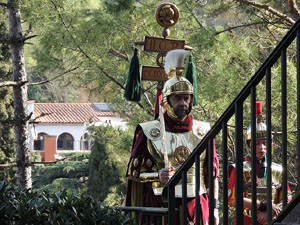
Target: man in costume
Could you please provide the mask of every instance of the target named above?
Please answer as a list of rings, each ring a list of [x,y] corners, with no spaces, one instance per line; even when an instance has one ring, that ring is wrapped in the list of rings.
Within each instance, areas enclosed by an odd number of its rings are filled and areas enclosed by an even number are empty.
[[[125,203],[126,206],[146,207],[167,207],[167,204],[162,201],[162,190],[166,182],[173,176],[175,172],[193,150],[210,128],[209,123],[195,120],[189,115],[192,109],[193,99],[193,86],[189,81],[181,76],[182,66],[177,66],[183,63],[186,52],[185,50],[173,50],[168,53],[166,57],[165,70],[167,69],[169,76],[175,75],[166,82],[162,91],[163,97],[163,105],[166,111],[163,115],[164,127],[161,126],[162,119],[141,123],[136,128],[131,155],[128,165],[127,172],[128,182],[127,193]],[[200,155],[200,172],[201,176],[200,180],[200,199],[202,211],[202,224],[208,225],[208,198],[207,189],[208,177],[207,173],[208,169],[207,150]],[[188,172],[188,183],[187,187],[188,203],[188,220],[192,225],[195,221],[195,186],[194,188],[195,169],[191,168]],[[219,171],[217,155],[214,147],[214,190],[215,208],[214,212],[215,224],[218,224],[218,181]],[[175,198],[181,199],[181,184],[178,184],[175,189]],[[167,152],[169,165],[165,165],[164,156],[164,145]],[[175,65],[167,64],[175,58]],[[182,219],[177,218],[178,225]]]
[[[257,178],[256,176],[257,184],[257,219],[258,225],[263,225],[267,224],[267,206],[266,199],[267,180],[266,137],[266,133],[267,129],[266,125],[262,121],[262,102],[258,101],[260,102],[256,102],[256,156],[257,160],[256,169]],[[251,157],[252,156],[248,155],[245,160],[243,164],[243,168],[244,196],[243,200],[244,206],[244,225],[251,225],[251,210],[252,206],[251,193]],[[281,192],[282,170],[282,166],[278,164],[272,162],[271,169],[272,167],[272,215],[275,217],[280,213],[281,209],[278,204],[281,202],[280,196]],[[230,206],[235,207],[235,165],[230,165],[229,170],[230,177],[229,178],[228,189],[228,193],[229,197],[228,202]],[[247,147],[251,150],[251,126],[247,130],[246,143],[247,141]]]

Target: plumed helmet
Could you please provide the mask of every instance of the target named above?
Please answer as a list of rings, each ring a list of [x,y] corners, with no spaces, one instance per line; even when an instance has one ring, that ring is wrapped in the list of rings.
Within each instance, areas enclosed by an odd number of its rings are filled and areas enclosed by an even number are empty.
[[[262,103],[261,101],[257,101],[256,104],[256,139],[266,139],[267,135],[267,128],[266,124],[262,121]],[[250,146],[251,136],[251,125],[247,128],[246,139],[248,146]]]
[[[181,76],[176,76],[167,80],[165,84],[162,92],[163,94],[163,102],[167,102],[167,97],[171,95],[172,94],[189,94],[193,95],[193,85],[185,78]]]
[[[163,104],[166,110],[175,118],[177,118],[172,107],[169,103],[168,101],[168,97],[172,94],[189,94],[193,96],[193,85],[185,78],[181,76],[184,68],[184,59],[188,52],[186,50],[178,49],[176,50],[172,50],[168,52],[165,58],[165,71],[168,75],[169,79],[166,81],[162,91],[163,100]],[[191,110],[193,101],[191,101],[189,109],[189,113]]]

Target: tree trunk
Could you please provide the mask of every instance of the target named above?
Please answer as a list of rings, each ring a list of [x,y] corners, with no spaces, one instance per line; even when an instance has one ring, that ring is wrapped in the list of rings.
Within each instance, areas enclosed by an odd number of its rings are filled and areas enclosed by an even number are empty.
[[[13,81],[20,83],[20,85],[13,86],[14,96],[14,123],[16,146],[16,152],[17,174],[17,180],[19,187],[24,188],[32,188],[30,159],[29,140],[28,124],[27,113],[27,84],[26,86],[27,76],[25,67],[24,52],[24,40],[22,34],[21,22],[20,15],[19,0],[8,0],[9,33],[10,37],[12,58],[13,68]]]

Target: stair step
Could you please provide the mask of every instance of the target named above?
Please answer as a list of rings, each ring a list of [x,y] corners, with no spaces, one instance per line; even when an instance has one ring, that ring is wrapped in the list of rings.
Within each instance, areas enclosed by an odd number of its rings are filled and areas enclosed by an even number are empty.
[[[300,225],[300,223],[289,223],[281,222],[277,222],[272,225]]]
[[[274,225],[276,224],[281,225],[300,225],[300,204],[298,203],[289,213],[282,221],[281,223],[279,222],[274,223]]]

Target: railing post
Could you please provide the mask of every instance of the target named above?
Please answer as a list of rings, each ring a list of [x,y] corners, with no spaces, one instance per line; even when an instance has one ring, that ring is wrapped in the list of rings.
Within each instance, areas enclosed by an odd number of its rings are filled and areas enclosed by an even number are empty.
[[[251,178],[256,177],[256,166],[257,162],[256,153],[256,88],[254,85],[251,89],[251,167],[252,169],[251,174]],[[252,192],[252,208],[251,212],[252,216],[252,224],[255,225],[257,224],[257,203],[256,205],[257,200],[257,196],[256,179],[252,179],[251,184],[252,184],[251,188]]]
[[[244,218],[243,213],[244,209],[243,198],[243,102],[237,101],[235,105],[235,133],[236,137],[235,141],[236,151],[236,172],[235,176],[236,196],[236,222],[237,220],[239,224],[244,224]]]
[[[186,225],[187,223],[187,171],[185,170],[183,171],[182,172],[182,208],[181,206],[182,210],[182,225]]]
[[[228,163],[227,144],[227,138],[228,134],[227,125],[227,121],[223,121],[222,126],[222,132],[223,158],[223,224],[226,225],[228,224],[228,179],[227,181],[228,175]]]
[[[200,161],[198,153],[195,157],[195,169],[196,171],[195,176],[196,184],[195,189],[196,197],[195,195],[196,217],[196,221],[195,225],[200,225],[200,220],[202,220],[202,214],[200,202],[200,198],[199,194],[200,188]]]
[[[281,83],[282,85],[281,90],[281,94],[282,114],[282,160],[283,172],[282,183],[283,187],[282,188],[283,194],[282,192],[283,197],[282,199],[283,207],[287,205],[287,71],[286,54],[286,50],[285,48],[281,50]]]
[[[300,162],[299,164],[300,158],[300,29],[298,29],[297,32],[297,40],[296,38],[297,46],[297,139],[296,143],[297,159],[298,157],[297,164],[297,179],[298,183],[297,187],[299,191],[300,187]]]
[[[209,138],[208,143],[208,161],[209,169],[208,167],[209,177],[209,224],[214,224],[214,204],[213,206],[214,200],[213,202],[214,196],[214,187],[213,170],[213,152],[214,154],[213,145],[213,139],[211,138]]]
[[[168,188],[168,222],[170,225],[175,224],[175,216],[176,218],[175,209],[175,186],[171,186],[171,184]]]
[[[272,136],[271,131],[272,130],[271,123],[271,68],[269,65],[266,69],[266,116],[267,136],[267,223],[271,225],[272,219],[272,178],[271,176],[272,172],[271,168],[272,158],[272,144],[271,140]]]

